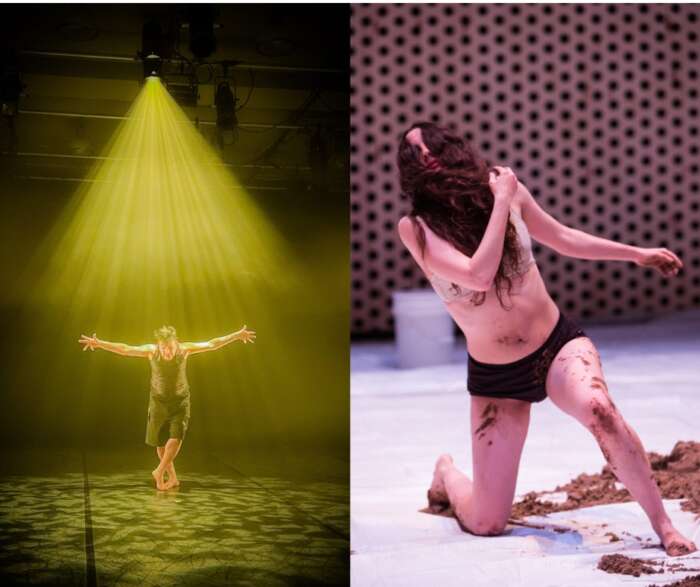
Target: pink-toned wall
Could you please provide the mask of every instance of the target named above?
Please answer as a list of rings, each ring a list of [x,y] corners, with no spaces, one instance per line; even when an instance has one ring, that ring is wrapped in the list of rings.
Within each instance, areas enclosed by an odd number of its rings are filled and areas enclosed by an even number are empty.
[[[463,5],[356,5],[352,6],[351,151],[352,332],[356,335],[386,334],[392,332],[391,291],[428,285],[398,239],[395,223],[406,210],[406,202],[400,200],[395,159],[397,142],[402,131],[414,121],[429,120],[448,125],[470,140],[493,162],[511,167],[545,209],[566,224],[600,236],[642,246],[667,246],[681,256],[686,268],[675,278],[665,279],[653,271],[625,262],[595,262],[565,258],[538,244],[534,253],[548,288],[562,309],[582,321],[627,321],[700,305],[700,95],[700,4],[541,5],[467,4]]]

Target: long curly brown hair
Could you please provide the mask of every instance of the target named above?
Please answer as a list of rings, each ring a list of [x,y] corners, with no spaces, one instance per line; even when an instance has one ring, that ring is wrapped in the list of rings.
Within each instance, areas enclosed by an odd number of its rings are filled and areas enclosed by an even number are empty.
[[[480,156],[472,146],[449,130],[429,122],[420,122],[412,125],[403,135],[399,145],[397,158],[402,196],[407,197],[412,205],[409,215],[416,229],[419,246],[424,255],[426,242],[424,229],[418,221],[418,216],[439,236],[466,255],[473,256],[483,237],[494,205],[494,199],[489,184],[489,174],[493,167],[488,160]],[[494,281],[496,294],[502,307],[506,308],[503,298],[503,292],[511,293],[513,276],[517,274],[521,259],[516,230],[510,219],[506,229],[503,254]],[[439,166],[427,166],[418,147],[407,141],[406,135],[415,128],[420,128],[424,143]],[[487,292],[480,291],[473,294],[471,300],[476,305],[483,304]],[[459,292],[459,285],[453,284],[454,288]]]

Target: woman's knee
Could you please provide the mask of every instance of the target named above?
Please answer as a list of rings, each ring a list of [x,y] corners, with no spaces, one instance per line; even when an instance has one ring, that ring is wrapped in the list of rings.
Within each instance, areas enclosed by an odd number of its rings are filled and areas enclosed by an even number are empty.
[[[493,516],[481,514],[470,515],[469,512],[460,512],[457,507],[455,514],[462,527],[470,533],[480,536],[495,536],[503,534],[507,524],[508,516]]]
[[[479,519],[470,521],[470,523],[465,525],[471,533],[480,536],[497,536],[503,534],[507,524],[507,521],[491,519]]]
[[[586,410],[584,423],[588,429],[597,436],[613,437],[618,435],[625,430],[625,423],[622,416],[613,402],[607,395],[594,396],[590,399]]]

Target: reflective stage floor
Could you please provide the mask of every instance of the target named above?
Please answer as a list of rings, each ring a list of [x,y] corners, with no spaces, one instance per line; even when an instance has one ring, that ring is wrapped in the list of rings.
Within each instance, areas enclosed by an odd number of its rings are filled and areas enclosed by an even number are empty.
[[[154,488],[150,473],[157,463],[153,449],[144,446],[143,450],[126,452],[18,451],[3,453],[0,468],[0,569],[2,585],[137,585],[141,586],[194,585],[342,585],[348,582],[349,528],[347,460],[305,455],[271,458],[235,457],[219,453],[189,453],[186,445],[176,462],[181,488],[161,493]]]

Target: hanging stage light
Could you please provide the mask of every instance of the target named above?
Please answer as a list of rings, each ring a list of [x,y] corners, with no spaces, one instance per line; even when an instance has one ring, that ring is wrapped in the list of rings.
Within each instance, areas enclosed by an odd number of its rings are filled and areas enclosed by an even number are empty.
[[[144,78],[155,76],[160,76],[162,61],[163,36],[161,28],[158,22],[153,20],[149,20],[144,23],[142,30],[142,48],[139,55],[143,62],[143,74]]]
[[[238,120],[236,114],[236,107],[238,100],[230,88],[229,83],[224,81],[218,84],[215,99],[215,104],[217,111],[217,126],[220,144],[229,145],[234,143],[238,134]]]
[[[144,68],[143,71],[144,78],[151,77],[159,77],[162,64],[162,60],[159,56],[154,54],[150,54],[143,59]]]

